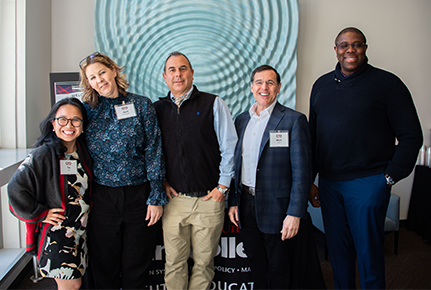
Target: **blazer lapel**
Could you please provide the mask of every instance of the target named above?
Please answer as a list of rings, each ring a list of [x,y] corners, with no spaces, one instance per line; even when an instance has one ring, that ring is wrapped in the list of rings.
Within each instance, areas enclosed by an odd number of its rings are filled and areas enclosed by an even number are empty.
[[[241,144],[241,148],[242,148],[242,144],[245,131],[245,130],[250,119],[250,115],[248,114],[246,115],[248,116],[243,119],[245,120],[242,120],[238,127],[238,135],[239,141],[238,139],[238,144]]]
[[[236,179],[235,182],[236,186],[236,190],[238,194],[241,194],[242,188],[241,176],[242,162],[242,147],[244,136],[245,130],[250,119],[250,115],[248,113],[247,115],[240,119],[238,124],[237,126],[237,130],[238,140],[235,151],[235,155],[234,160],[235,158],[235,175]]]
[[[277,102],[274,108],[264,132],[261,143],[259,152],[259,156],[258,159],[260,159],[262,153],[265,146],[269,140],[270,134],[269,132],[272,130],[275,130],[280,122],[284,115],[283,113],[284,109],[284,108]]]

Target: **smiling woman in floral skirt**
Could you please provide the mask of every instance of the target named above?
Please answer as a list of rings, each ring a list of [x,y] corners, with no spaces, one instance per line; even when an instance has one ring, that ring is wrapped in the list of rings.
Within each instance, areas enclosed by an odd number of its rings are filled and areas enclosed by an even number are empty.
[[[54,105],[40,127],[42,133],[36,143],[37,148],[24,160],[8,184],[8,193],[11,213],[26,223],[27,235],[27,252],[37,256],[38,264],[42,276],[54,278],[57,283],[59,289],[79,289],[81,285],[81,278],[87,269],[87,251],[86,232],[88,216],[90,209],[90,195],[92,175],[91,170],[91,159],[85,148],[85,139],[82,134],[87,124],[86,110],[78,99],[70,98],[61,100]]]

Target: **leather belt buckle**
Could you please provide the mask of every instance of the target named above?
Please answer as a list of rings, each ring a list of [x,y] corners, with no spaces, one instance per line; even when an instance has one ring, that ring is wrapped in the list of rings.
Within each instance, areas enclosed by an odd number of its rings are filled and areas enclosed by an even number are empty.
[[[249,187],[249,193],[253,196],[255,196],[255,188],[251,187]]]
[[[210,191],[205,192],[201,191],[203,192],[188,192],[182,193],[180,192],[179,194],[186,197],[193,198],[199,198],[204,196],[208,194],[209,192]]]
[[[243,184],[243,190],[253,196],[255,196],[255,188],[253,187],[249,187]]]

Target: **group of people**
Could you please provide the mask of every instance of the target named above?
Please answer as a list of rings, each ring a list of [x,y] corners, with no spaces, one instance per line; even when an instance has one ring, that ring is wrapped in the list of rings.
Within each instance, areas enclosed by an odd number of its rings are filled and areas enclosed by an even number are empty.
[[[385,289],[385,280],[383,247],[385,215],[392,185],[411,173],[423,141],[421,128],[411,95],[401,80],[393,74],[371,66],[366,56],[367,44],[364,34],[356,28],[347,27],[337,35],[334,47],[338,61],[335,70],[324,75],[315,82],[311,93],[309,119],[303,114],[280,104],[277,100],[282,80],[276,69],[268,65],[259,66],[251,73],[250,88],[256,102],[233,121],[226,103],[216,95],[200,91],[193,83],[194,70],[188,57],[179,52],[172,52],[165,61],[163,77],[169,89],[168,95],[153,103],[146,97],[127,92],[128,84],[122,69],[104,53],[93,53],[79,62],[83,100],[63,99],[56,103],[40,126],[41,134],[34,149],[21,165],[9,183],[8,190],[11,212],[27,225],[27,250],[36,256],[42,276],[54,278],[59,289],[80,289],[87,268],[96,289],[144,289],[146,277],[159,237],[163,234],[166,257],[164,278],[167,289],[209,289],[214,275],[214,261],[224,221],[225,199],[228,198],[228,214],[230,221],[239,227],[253,273],[254,289],[308,289],[325,288],[313,235],[313,227],[307,210],[308,200],[314,207],[321,205],[335,289],[355,289],[356,259],[362,288]],[[190,256],[194,259],[190,270],[188,261]],[[318,187],[312,184],[318,174]]]

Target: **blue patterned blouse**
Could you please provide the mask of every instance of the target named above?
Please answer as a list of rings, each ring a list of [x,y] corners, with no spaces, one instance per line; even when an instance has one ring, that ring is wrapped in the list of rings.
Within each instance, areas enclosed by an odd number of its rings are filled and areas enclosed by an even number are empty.
[[[142,184],[149,180],[151,187],[151,192],[147,204],[152,205],[161,205],[169,203],[163,188],[162,182],[165,176],[165,164],[163,155],[161,134],[157,119],[156,113],[151,101],[145,97],[128,93],[126,97],[120,95],[115,99],[99,96],[99,103],[95,108],[91,108],[88,104],[84,104],[87,111],[89,122],[86,132],[88,150],[94,160],[93,169],[96,183],[111,187],[134,186]],[[115,105],[130,104],[133,102],[137,116],[118,120],[115,109]]]

